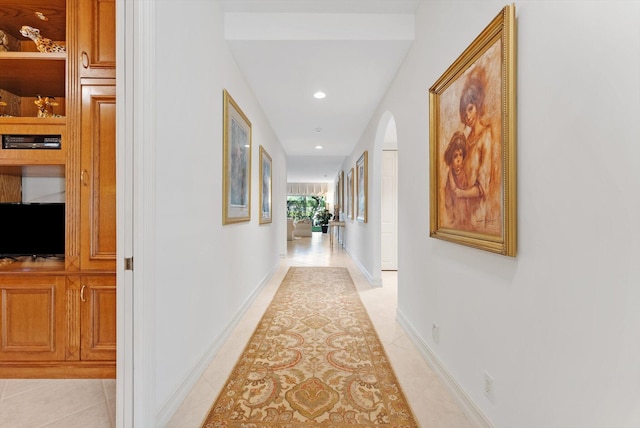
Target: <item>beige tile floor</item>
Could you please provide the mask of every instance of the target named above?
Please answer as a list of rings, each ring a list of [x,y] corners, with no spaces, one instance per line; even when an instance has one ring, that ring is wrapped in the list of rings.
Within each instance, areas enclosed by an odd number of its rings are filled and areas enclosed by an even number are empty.
[[[173,428],[197,428],[203,420],[283,278],[289,266],[339,266],[348,268],[410,404],[421,427],[428,428],[471,428],[471,424],[435,374],[422,358],[396,321],[397,273],[383,272],[383,287],[372,288],[346,252],[337,245],[330,247],[328,234],[314,233],[312,238],[301,238],[288,242],[288,254],[249,310],[241,320],[227,341],[177,411],[166,427]],[[115,380],[28,380],[0,379],[0,428],[73,428],[77,427],[100,428],[114,428],[115,410]]]
[[[38,427],[55,428],[115,428],[115,412],[116,384],[114,379],[105,380],[33,379],[0,379],[0,428],[34,428]]]

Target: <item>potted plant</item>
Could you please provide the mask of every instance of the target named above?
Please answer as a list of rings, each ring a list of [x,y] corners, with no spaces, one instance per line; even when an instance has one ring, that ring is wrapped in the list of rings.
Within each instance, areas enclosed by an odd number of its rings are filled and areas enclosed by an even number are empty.
[[[334,216],[327,209],[316,211],[315,218],[321,226],[322,231],[323,233],[327,233],[328,229],[328,223],[330,219]]]

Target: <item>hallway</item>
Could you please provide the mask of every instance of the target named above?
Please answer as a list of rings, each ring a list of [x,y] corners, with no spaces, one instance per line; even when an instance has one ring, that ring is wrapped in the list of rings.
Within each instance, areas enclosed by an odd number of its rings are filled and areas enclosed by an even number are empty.
[[[414,413],[421,426],[427,428],[462,428],[471,427],[470,423],[437,377],[418,353],[395,320],[397,301],[397,272],[382,272],[383,288],[371,288],[349,255],[336,244],[331,249],[328,235],[315,231],[312,238],[299,238],[288,242],[288,254],[242,319],[167,426],[173,428],[197,428],[208,412],[248,340],[290,266],[335,266],[348,268],[362,300],[376,329]],[[9,428],[62,427],[67,428],[78,427],[114,427],[115,413],[115,380],[4,380],[0,382],[0,426]]]
[[[173,428],[198,427],[209,410],[257,324],[290,266],[335,266],[348,268],[362,300],[376,329],[419,424],[426,428],[464,428],[472,426],[436,375],[428,366],[395,320],[395,313],[397,297],[397,272],[382,272],[384,287],[372,289],[347,252],[334,243],[333,249],[329,244],[329,236],[316,231],[311,238],[299,238],[288,242],[288,254],[234,331],[167,426]]]

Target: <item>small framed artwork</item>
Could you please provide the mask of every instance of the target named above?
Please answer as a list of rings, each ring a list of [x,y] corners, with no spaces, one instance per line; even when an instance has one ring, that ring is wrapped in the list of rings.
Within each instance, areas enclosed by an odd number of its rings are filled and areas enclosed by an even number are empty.
[[[430,236],[468,246],[513,257],[516,255],[516,70],[515,5],[507,5],[434,84],[429,91],[430,121]]]
[[[252,134],[251,123],[244,113],[225,89],[223,95],[223,190],[223,224],[229,224],[250,221],[251,189],[251,154]]]
[[[340,203],[340,212],[344,212],[345,208],[345,197],[344,186],[345,182],[344,177],[344,171],[340,171],[339,176],[340,176],[339,181],[339,193],[340,195],[339,199]]]
[[[336,203],[338,210],[338,216],[340,212],[344,212],[344,171],[339,171],[337,179],[336,196]]]
[[[262,145],[260,147],[260,166],[261,188],[259,204],[260,208],[260,215],[259,224],[272,223],[272,159]]]
[[[334,210],[333,212],[334,216],[338,213],[340,208],[339,207],[340,204],[339,199],[339,175],[335,177],[334,186]]]
[[[353,219],[354,217],[353,213],[354,201],[354,168],[351,168],[347,174],[346,187],[346,211],[348,219]]]
[[[356,217],[357,221],[365,223],[367,222],[368,177],[368,152],[365,150],[356,163]]]

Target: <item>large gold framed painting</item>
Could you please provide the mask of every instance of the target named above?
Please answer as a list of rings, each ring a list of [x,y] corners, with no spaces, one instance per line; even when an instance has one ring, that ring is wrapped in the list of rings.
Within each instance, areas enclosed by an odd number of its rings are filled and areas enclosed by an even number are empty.
[[[507,5],[433,85],[429,93],[430,115],[430,236],[437,238],[513,257],[516,253],[516,65],[515,5]]]

